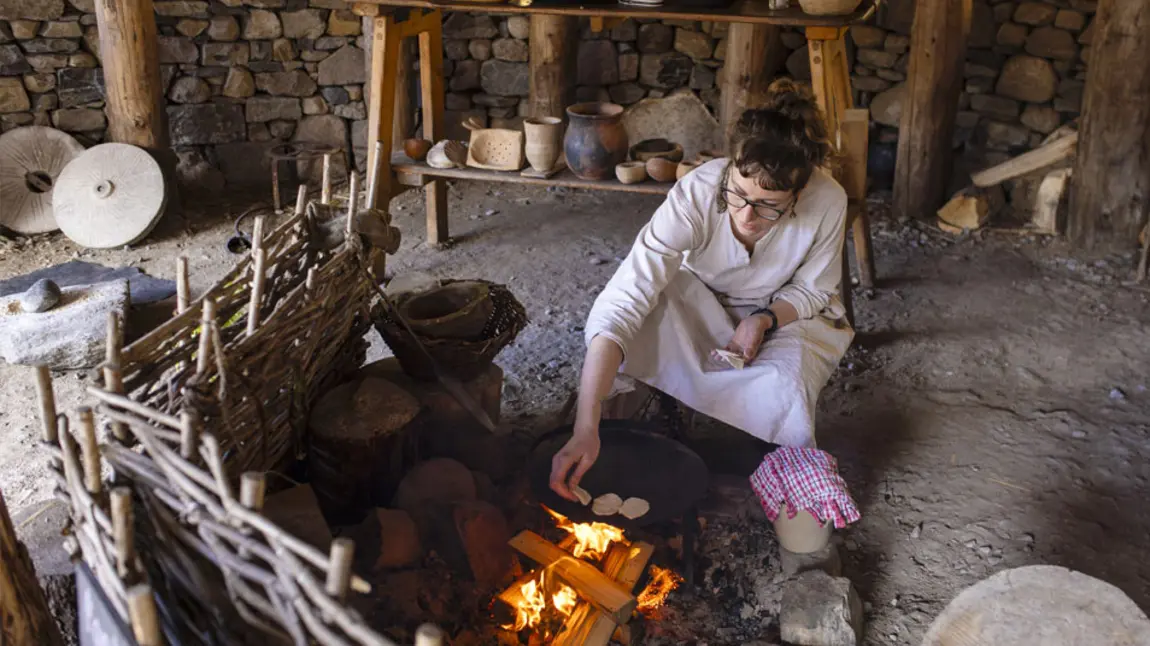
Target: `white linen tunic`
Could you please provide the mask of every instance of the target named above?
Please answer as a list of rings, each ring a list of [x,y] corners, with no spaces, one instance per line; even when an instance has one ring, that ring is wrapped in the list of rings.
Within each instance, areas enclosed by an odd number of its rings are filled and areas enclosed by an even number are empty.
[[[795,217],[785,216],[748,252],[732,231],[731,215],[718,205],[719,187],[727,159],[717,159],[702,165],[681,179],[639,234],[633,248],[594,303],[585,326],[586,342],[601,334],[619,344],[625,356],[621,372],[670,395],[699,412],[775,444],[813,448],[816,399],[853,338],[839,294],[847,201],[845,191],[828,173],[816,171],[796,202]],[[731,340],[738,322],[755,310],[777,300],[784,300],[795,307],[799,319],[768,336],[757,358],[741,370],[705,372],[703,367],[713,349],[724,348]]]

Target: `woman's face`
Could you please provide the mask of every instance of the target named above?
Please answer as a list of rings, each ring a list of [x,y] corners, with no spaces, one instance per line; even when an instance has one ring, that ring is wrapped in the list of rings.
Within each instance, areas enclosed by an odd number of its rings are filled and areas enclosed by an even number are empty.
[[[795,194],[791,191],[774,191],[761,188],[756,181],[742,176],[737,168],[731,167],[726,187],[728,207],[736,232],[750,243],[759,240],[785,216],[790,213],[796,201]]]

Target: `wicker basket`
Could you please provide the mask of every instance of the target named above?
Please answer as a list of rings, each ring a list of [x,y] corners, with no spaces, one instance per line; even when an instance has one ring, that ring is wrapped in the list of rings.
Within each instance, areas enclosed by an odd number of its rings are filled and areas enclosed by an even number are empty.
[[[507,287],[483,281],[472,281],[488,285],[494,310],[479,338],[475,340],[430,338],[420,335],[418,339],[443,370],[454,378],[466,381],[477,377],[490,365],[501,350],[512,342],[528,322],[526,311]],[[435,373],[430,363],[411,337],[393,317],[386,307],[381,306],[375,316],[374,325],[396,357],[405,373],[414,379],[430,381],[435,379]],[[465,281],[443,280],[441,286]],[[402,309],[404,298],[396,305]]]
[[[861,3],[861,0],[798,0],[801,7],[804,12],[811,15],[846,15],[855,11]]]

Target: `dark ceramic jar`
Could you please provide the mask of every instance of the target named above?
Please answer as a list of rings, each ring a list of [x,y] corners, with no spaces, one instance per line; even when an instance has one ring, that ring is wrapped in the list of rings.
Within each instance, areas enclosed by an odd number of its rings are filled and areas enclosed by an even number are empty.
[[[624,108],[618,104],[590,102],[573,105],[567,108],[569,124],[564,140],[564,152],[568,166],[575,175],[582,179],[601,180],[613,178],[616,165],[625,161],[628,153],[628,140],[622,119]]]

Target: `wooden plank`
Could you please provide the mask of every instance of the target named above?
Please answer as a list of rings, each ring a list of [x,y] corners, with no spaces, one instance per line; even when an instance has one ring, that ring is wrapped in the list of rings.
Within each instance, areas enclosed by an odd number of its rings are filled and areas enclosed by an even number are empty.
[[[1054,141],[972,175],[972,181],[976,187],[987,188],[1065,160],[1074,155],[1078,149],[1079,132]]]
[[[99,0],[95,3],[106,94],[109,141],[129,144],[153,150],[166,150],[170,144],[159,65],[157,28],[152,0]]]
[[[518,608],[523,599],[522,587],[539,576],[539,569],[549,567],[551,563],[539,563],[539,568],[534,569],[526,573],[520,577],[510,586],[497,596],[497,600],[505,604],[512,609]],[[574,535],[569,535],[559,542],[558,547],[565,552],[570,552],[576,542]]]
[[[894,213],[902,219],[931,217],[945,200],[953,161],[952,140],[959,96],[962,90],[964,63],[972,9],[971,0],[936,0],[917,4],[912,35],[909,70],[900,128],[894,187]]]
[[[374,169],[375,143],[383,140],[383,131],[387,129],[387,138],[390,140],[394,108],[395,76],[387,74],[389,59],[389,47],[398,54],[398,43],[393,42],[389,43],[389,33],[395,22],[390,14],[370,19],[371,31],[367,35],[371,41],[370,71],[368,75],[369,101],[367,120],[368,124],[367,147],[367,169]],[[388,195],[390,190],[378,190],[377,195]],[[365,208],[377,208],[377,204],[367,204]],[[396,65],[395,55],[390,60],[392,67]],[[391,150],[390,141],[384,149]],[[381,168],[381,176],[386,173],[386,169]]]
[[[737,0],[728,7],[710,10],[690,8],[679,9],[672,6],[649,7],[622,5],[604,5],[594,6],[539,4],[520,6],[514,4],[451,0],[362,0],[359,5],[371,5],[435,9],[493,14],[549,15],[587,17],[593,16],[663,20],[689,20],[782,25],[796,27],[822,26],[839,28],[866,22],[875,12],[875,0],[865,0],[855,12],[842,16],[814,16],[804,13],[795,1],[788,9],[774,10],[768,9],[768,3],[761,0]]]
[[[440,12],[436,11],[428,15],[428,30],[419,34],[421,81],[424,133],[424,138],[434,142],[445,136],[443,71],[442,18]],[[446,183],[442,181],[433,181],[425,187],[425,201],[427,236],[427,244],[435,246],[445,244],[449,238],[449,222]]]
[[[578,23],[574,17],[535,14],[530,16],[529,95],[530,115],[534,117],[555,117],[566,119],[565,109],[574,102],[576,74],[576,49],[579,39]]]
[[[399,174],[399,181],[409,185],[419,185],[422,176],[461,180],[483,181],[546,186],[560,186],[593,190],[605,190],[653,195],[666,195],[675,183],[644,182],[636,184],[623,184],[615,180],[584,180],[577,177],[569,170],[564,170],[550,178],[544,179],[524,176],[518,173],[466,168],[437,169],[422,163],[415,163],[405,158],[393,159],[393,170]]]
[[[637,600],[634,595],[622,590],[616,582],[587,562],[577,559],[533,532],[523,531],[510,541],[510,545],[522,554],[539,563],[550,562],[553,573],[577,590],[579,594],[616,623],[625,623],[637,607]]]
[[[733,23],[729,30],[724,71],[721,81],[721,102],[719,119],[724,137],[723,146],[727,147],[733,127],[746,109],[761,105],[767,88],[778,70],[785,63],[787,51],[780,39],[781,29],[775,25],[740,23]]]

